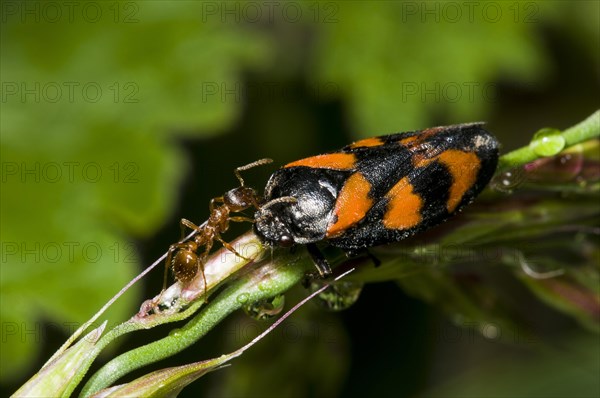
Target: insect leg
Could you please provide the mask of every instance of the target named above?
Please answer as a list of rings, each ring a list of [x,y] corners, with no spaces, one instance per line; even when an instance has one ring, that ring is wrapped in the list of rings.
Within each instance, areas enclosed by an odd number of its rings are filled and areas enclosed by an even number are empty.
[[[204,301],[206,304],[207,300],[207,283],[206,276],[204,270],[204,266],[206,258],[204,255],[202,256],[198,256],[197,259],[197,266],[202,275],[204,294],[203,292],[204,297]]]
[[[254,219],[247,217],[239,216],[235,216],[233,217],[229,217],[229,221],[240,222],[248,222],[253,223],[254,221]]]
[[[217,197],[212,199],[211,198],[209,205],[209,211],[212,213],[217,203],[223,203],[224,201],[223,197]]]
[[[321,252],[316,245],[311,243],[306,245],[306,247],[318,271],[321,278],[329,277],[332,273],[331,267]]]
[[[166,290],[167,279],[168,277],[168,272],[171,265],[173,254],[178,248],[179,246],[176,244],[172,244],[169,248],[165,262],[165,266],[162,291]]]
[[[379,259],[374,255],[367,249],[366,252],[367,255],[374,264],[375,269],[381,265],[381,260]]]
[[[225,241],[218,235],[216,235],[215,238],[228,250],[233,253],[237,256],[243,259],[248,261],[252,261],[252,260],[242,255],[229,243]]]
[[[182,235],[181,239],[185,239],[185,227],[195,231],[200,232],[202,231],[202,228],[198,226],[192,222],[186,219],[182,219],[180,220],[181,234]]]
[[[373,263],[375,268],[379,267],[381,264],[381,260],[380,260],[367,249],[347,249],[349,250],[344,250],[344,251],[348,257],[357,257],[362,255],[366,255]]]

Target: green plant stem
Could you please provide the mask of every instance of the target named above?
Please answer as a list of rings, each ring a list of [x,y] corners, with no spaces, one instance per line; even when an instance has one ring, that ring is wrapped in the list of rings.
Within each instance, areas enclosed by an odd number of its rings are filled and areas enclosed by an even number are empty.
[[[158,300],[152,305],[158,309],[159,303],[170,302],[175,298],[177,305],[171,307],[171,311],[161,312],[148,316],[138,314],[127,321],[115,327],[99,339],[71,379],[64,395],[68,397],[81,381],[94,360],[107,345],[120,336],[139,330],[151,328],[163,324],[183,320],[192,315],[204,304],[204,296],[217,287],[235,273],[246,266],[250,260],[258,260],[264,255],[265,249],[253,233],[249,232],[237,238],[233,243],[237,245],[243,249],[249,260],[242,260],[232,255],[224,254],[228,251],[224,248],[214,253],[205,264],[205,271],[210,271],[210,278],[205,279],[208,285],[204,286],[204,279],[200,279],[200,286],[192,281],[183,292],[177,283],[159,294],[155,299],[148,301]],[[105,308],[99,312],[88,323],[93,322]],[[54,357],[64,351],[65,344]],[[168,294],[171,288],[175,288],[172,294]]]
[[[160,360],[175,354],[195,343],[210,330],[227,316],[245,305],[281,294],[299,282],[307,271],[312,265],[306,261],[298,261],[303,257],[299,255],[280,255],[270,263],[260,266],[253,272],[239,279],[218,296],[205,309],[182,328],[171,332],[169,336],[157,341],[127,352],[115,358],[93,375],[82,390],[81,396],[88,396],[110,385],[124,375],[143,366]]]
[[[574,126],[564,130],[561,134],[565,141],[565,149],[580,143],[596,137],[600,137],[600,111],[596,111],[586,119]],[[533,151],[528,145],[501,156],[496,173],[498,174],[513,168],[518,167],[533,161],[541,157],[541,156]]]

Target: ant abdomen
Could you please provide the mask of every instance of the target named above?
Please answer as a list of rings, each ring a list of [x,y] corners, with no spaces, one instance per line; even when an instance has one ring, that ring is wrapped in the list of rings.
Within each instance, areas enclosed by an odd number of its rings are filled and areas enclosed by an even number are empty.
[[[197,255],[194,251],[195,247],[189,247],[192,245],[188,245],[187,247],[180,248],[174,247],[176,251],[172,257],[170,263],[171,268],[175,278],[184,283],[190,282],[196,275],[198,271],[199,259]]]

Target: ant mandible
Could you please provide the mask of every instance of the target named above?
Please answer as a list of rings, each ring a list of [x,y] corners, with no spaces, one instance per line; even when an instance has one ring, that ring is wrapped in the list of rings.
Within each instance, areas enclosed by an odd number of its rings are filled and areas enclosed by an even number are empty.
[[[215,240],[219,241],[225,248],[239,257],[248,260],[227,242],[222,239],[221,234],[228,230],[230,221],[237,222],[255,222],[252,218],[241,216],[231,216],[231,213],[236,213],[247,209],[252,206],[258,209],[260,205],[260,197],[253,188],[245,186],[240,172],[254,167],[271,163],[272,159],[262,159],[234,169],[234,173],[241,185],[228,191],[222,196],[211,199],[209,207],[210,213],[208,220],[202,226],[198,226],[186,219],[181,219],[180,224],[183,232],[186,227],[196,232],[192,240],[171,245],[168,251],[166,261],[163,287],[165,291],[168,272],[168,268],[172,269],[175,279],[184,283],[190,282],[196,275],[199,270],[202,274],[205,287],[206,279],[203,268]],[[204,246],[204,251],[199,255],[199,250]]]

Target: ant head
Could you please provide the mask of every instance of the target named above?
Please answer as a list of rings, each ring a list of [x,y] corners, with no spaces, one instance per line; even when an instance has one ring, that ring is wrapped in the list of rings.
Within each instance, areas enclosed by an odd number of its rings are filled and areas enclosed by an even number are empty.
[[[258,203],[258,195],[254,189],[249,187],[243,186],[238,187],[227,191],[223,196],[223,201],[226,206],[228,206],[231,211],[241,211],[250,207]]]

